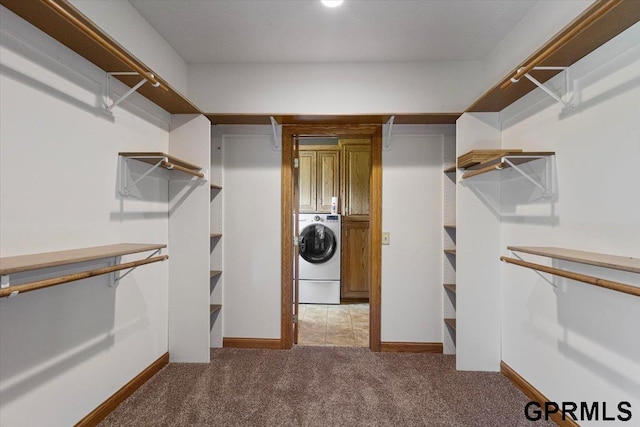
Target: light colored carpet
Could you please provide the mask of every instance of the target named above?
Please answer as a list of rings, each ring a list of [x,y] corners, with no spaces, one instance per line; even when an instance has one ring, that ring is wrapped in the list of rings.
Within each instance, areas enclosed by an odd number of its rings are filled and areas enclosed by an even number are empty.
[[[374,353],[361,348],[317,347],[297,347],[292,350],[211,349],[211,364],[170,364],[137,391],[99,425],[106,426],[452,426],[554,426],[552,422],[528,422],[524,416],[524,407],[529,400],[500,373],[456,372],[454,357],[438,354]]]

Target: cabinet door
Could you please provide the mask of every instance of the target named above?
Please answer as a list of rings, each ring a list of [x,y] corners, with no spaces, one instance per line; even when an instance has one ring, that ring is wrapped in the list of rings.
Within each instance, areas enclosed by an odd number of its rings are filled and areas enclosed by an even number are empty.
[[[344,210],[343,214],[348,216],[355,215],[369,215],[369,186],[370,164],[370,145],[364,145],[343,145],[343,172]]]
[[[316,151],[299,151],[299,195],[300,207],[299,212],[308,213],[316,212]]]
[[[341,298],[346,299],[369,299],[369,221],[345,221],[342,225],[341,260]]]
[[[340,151],[317,151],[317,211],[329,213],[331,208],[331,197],[339,197],[340,186],[339,169],[339,157]]]

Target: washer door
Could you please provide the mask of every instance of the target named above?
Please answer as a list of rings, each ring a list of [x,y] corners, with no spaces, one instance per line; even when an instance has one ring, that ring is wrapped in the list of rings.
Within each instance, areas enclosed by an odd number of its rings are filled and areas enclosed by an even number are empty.
[[[332,230],[318,223],[306,227],[300,232],[299,241],[299,252],[301,257],[309,263],[318,264],[326,262],[332,258],[336,250],[337,244],[335,235]]]

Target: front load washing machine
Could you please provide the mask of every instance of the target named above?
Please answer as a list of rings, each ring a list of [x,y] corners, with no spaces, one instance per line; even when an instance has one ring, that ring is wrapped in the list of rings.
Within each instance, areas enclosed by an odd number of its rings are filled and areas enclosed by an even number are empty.
[[[314,214],[299,214],[299,303],[340,304],[340,284],[341,262],[340,244],[341,228],[341,216],[335,214],[318,213]]]

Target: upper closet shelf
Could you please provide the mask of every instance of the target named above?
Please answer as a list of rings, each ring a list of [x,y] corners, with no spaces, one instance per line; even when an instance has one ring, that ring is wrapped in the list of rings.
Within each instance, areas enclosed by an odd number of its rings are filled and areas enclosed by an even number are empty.
[[[544,83],[560,72],[562,68],[569,67],[616,36],[637,23],[640,18],[640,1],[634,0],[608,0],[594,2],[581,14],[549,40],[511,72],[484,94],[468,108],[465,112],[499,112],[537,87],[531,80],[520,78],[534,68],[544,67],[542,71],[536,71],[535,77],[539,82]]]
[[[1,4],[75,52],[108,73],[109,78],[113,76],[168,112],[174,114],[203,114],[198,108],[161,78],[145,64],[130,53],[70,3],[66,0],[46,0],[36,1],[14,0],[0,0]]]
[[[485,173],[495,170],[499,170],[512,167],[522,174],[526,175],[517,165],[529,162],[543,158],[555,155],[555,152],[521,152],[498,156],[484,162],[471,166],[465,170],[472,170],[463,174],[462,178],[465,179]]]
[[[201,171],[201,167],[165,153],[159,152],[120,152],[119,155],[125,158],[125,167],[120,167],[122,175],[120,182],[122,186],[120,192],[125,195],[129,195],[132,187],[154,170],[159,167],[169,170],[175,170],[200,178],[206,178],[205,174]],[[128,161],[131,159],[137,160],[152,165],[152,167],[134,181],[128,184]]]
[[[138,244],[126,243],[119,244],[70,250],[35,254],[0,258],[0,275],[1,279],[0,298],[17,295],[17,294],[57,285],[131,268],[169,259],[167,255],[154,256],[167,246],[163,244]],[[110,258],[114,259],[113,265],[93,270],[80,272],[28,283],[11,286],[10,275],[30,271]],[[120,264],[120,256],[142,252],[153,251],[151,255],[144,259]],[[114,277],[113,282],[117,282],[122,276]]]

